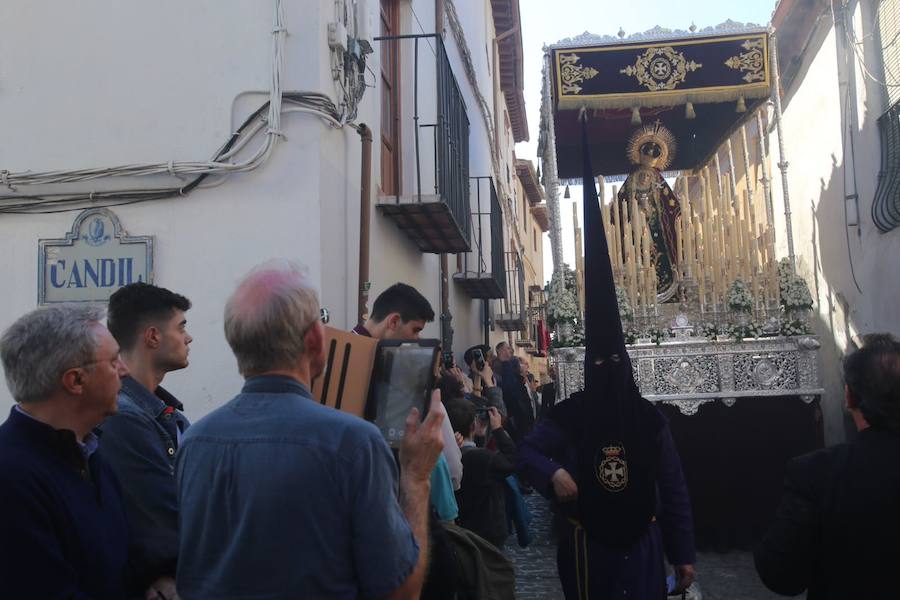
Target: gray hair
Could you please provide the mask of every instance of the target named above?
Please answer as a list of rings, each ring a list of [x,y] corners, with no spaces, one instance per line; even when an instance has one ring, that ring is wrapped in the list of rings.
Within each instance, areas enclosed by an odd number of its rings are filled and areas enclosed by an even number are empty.
[[[87,305],[63,304],[37,309],[21,317],[8,328],[0,339],[0,355],[8,387],[14,399],[21,403],[31,403],[45,400],[60,386],[62,374],[69,369],[87,365],[94,360],[99,342],[96,329],[104,315],[102,307]]]
[[[224,315],[224,326],[225,336],[237,360],[240,373],[246,376],[277,370],[293,368],[305,351],[304,336],[319,315],[319,303],[316,292],[309,282],[301,266],[288,261],[270,261],[255,268],[242,280],[226,303]]]

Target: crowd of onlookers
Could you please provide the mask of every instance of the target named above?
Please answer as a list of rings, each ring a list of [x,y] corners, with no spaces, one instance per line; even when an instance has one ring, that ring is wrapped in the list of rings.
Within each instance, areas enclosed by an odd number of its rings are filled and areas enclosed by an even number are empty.
[[[141,282],[115,291],[105,311],[90,306],[60,305],[41,308],[18,319],[0,338],[0,358],[16,405],[0,428],[0,578],[5,588],[2,597],[104,599],[360,597],[484,597],[486,593],[509,597],[513,588],[513,568],[499,550],[513,533],[521,546],[530,543],[528,511],[521,496],[532,490],[515,476],[516,442],[529,433],[541,412],[541,384],[507,343],[469,348],[460,363],[446,355],[424,420],[415,409],[408,418],[401,448],[393,453],[372,423],[318,404],[309,387],[325,366],[325,312],[301,270],[289,262],[272,262],[256,268],[241,281],[225,306],[222,326],[245,383],[238,395],[192,425],[181,402],[161,385],[167,373],[187,367],[191,339],[187,324],[191,301],[176,292]],[[396,283],[377,298],[368,320],[353,331],[381,339],[416,339],[435,315],[427,300],[411,286]]]
[[[326,367],[326,314],[303,272],[290,262],[272,262],[256,268],[240,281],[224,309],[223,330],[245,382],[238,394],[192,425],[181,402],[161,385],[167,373],[187,367],[191,338],[187,325],[191,301],[178,293],[139,282],[112,293],[106,312],[87,305],[54,305],[21,316],[0,336],[0,360],[15,403],[0,432],[0,597],[80,600],[301,598],[511,598],[515,574],[501,547],[531,543],[526,495],[532,484],[553,501],[574,544],[559,543],[558,566],[568,597],[580,597],[584,590],[642,589],[635,597],[655,598],[665,594],[662,552],[675,568],[674,590],[685,590],[694,579],[694,551],[688,494],[672,438],[662,417],[637,394],[627,361],[618,355],[595,363],[599,373],[623,371],[626,391],[656,425],[647,451],[659,453],[658,469],[642,481],[651,502],[639,507],[618,491],[643,475],[635,444],[605,446],[582,465],[593,438],[564,433],[604,427],[603,410],[618,410],[606,388],[577,394],[555,407],[551,381],[542,385],[507,343],[468,348],[459,364],[446,354],[424,417],[414,408],[407,417],[401,446],[393,452],[374,424],[316,402],[309,385]],[[790,595],[808,589],[810,598],[889,598],[899,530],[892,512],[900,497],[900,344],[891,335],[877,335],[844,359],[845,403],[859,433],[858,439],[794,459],[788,464],[784,494],[776,519],[755,553],[757,569],[768,587]],[[395,284],[377,298],[368,319],[353,331],[379,339],[417,339],[435,314],[426,299],[409,285]],[[625,499],[617,510],[597,515],[591,499],[592,477]],[[638,541],[628,547],[611,546],[612,535],[632,512]]]

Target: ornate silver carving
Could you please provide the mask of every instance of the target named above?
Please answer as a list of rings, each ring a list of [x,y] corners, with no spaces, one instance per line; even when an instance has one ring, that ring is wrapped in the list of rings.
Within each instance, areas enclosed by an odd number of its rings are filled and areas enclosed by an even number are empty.
[[[703,404],[714,402],[713,399],[688,400],[680,399],[678,400],[662,400],[663,403],[674,406],[679,409],[680,412],[686,416],[690,416],[695,415]]]
[[[800,337],[798,340],[798,346],[805,350],[815,350],[820,349],[821,345],[820,341],[816,338],[812,337]]]
[[[679,29],[673,30],[657,26],[644,32],[619,37],[607,35],[598,35],[586,31],[580,35],[564,39],[552,44],[550,48],[559,48],[621,44],[626,42],[665,40],[675,38],[690,38],[714,36],[725,34],[763,33],[767,31],[766,27],[750,23],[744,23],[728,20],[716,26],[688,31]]]
[[[717,400],[731,407],[737,399],[764,396],[799,396],[807,403],[823,393],[818,377],[816,345],[820,342],[813,336],[761,338],[753,340],[716,342],[695,338],[665,342],[658,346],[651,344],[635,344],[628,347],[636,382],[645,398],[651,401],[671,404],[687,415],[695,414],[700,405]],[[583,388],[584,348],[562,348],[554,351],[553,355],[560,374],[558,386],[560,400]]]
[[[689,393],[698,390],[704,381],[703,375],[690,359],[681,359],[666,378],[680,393]]]

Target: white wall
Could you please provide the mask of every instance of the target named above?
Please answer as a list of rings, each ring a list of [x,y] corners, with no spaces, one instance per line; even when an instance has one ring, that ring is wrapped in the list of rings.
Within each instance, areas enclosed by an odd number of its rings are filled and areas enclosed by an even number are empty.
[[[263,101],[269,79],[273,1],[221,3],[214,0],[160,0],[156,2],[85,0],[76,4],[36,0],[6,0],[0,6],[0,169],[41,171],[175,160],[207,160],[246,116]],[[352,129],[333,130],[310,115],[290,114],[283,117],[284,138],[266,165],[251,173],[233,175],[220,186],[197,190],[187,197],[112,208],[131,235],[155,235],[155,283],[186,295],[193,301],[188,328],[194,338],[189,369],[169,375],[163,384],[186,403],[188,415],[194,420],[231,398],[241,383],[222,332],[222,309],[237,279],[252,266],[271,257],[291,257],[305,264],[337,327],[353,327],[356,317],[360,175],[360,140]],[[367,89],[357,120],[373,128],[371,267],[371,303],[380,291],[399,280],[415,286],[428,298],[439,317],[439,256],[421,253],[395,225],[374,209],[380,174],[380,88]],[[0,298],[0,329],[36,306],[38,239],[63,237],[78,212],[48,215],[0,215],[0,250],[4,288]],[[287,35],[283,84],[284,90],[325,92],[335,99],[325,24],[335,17],[332,0],[285,0]],[[455,75],[466,96],[471,126],[472,175],[490,173],[487,136],[451,35],[446,37]],[[472,301],[451,283],[451,307],[457,352],[481,341],[481,301]],[[480,50],[493,29],[488,2],[456,2],[471,46]],[[434,29],[434,2],[417,0],[401,4],[403,32]],[[166,176],[157,178],[102,180],[83,190],[172,185],[179,181]],[[359,2],[370,36],[378,35],[378,1]],[[378,74],[380,49],[374,41],[375,54],[369,56],[369,68]],[[437,319],[423,332],[426,337],[441,337]],[[0,386],[0,408],[12,402],[4,385]],[[408,160],[411,143],[404,146],[405,175],[411,175]],[[491,83],[485,80],[482,91],[490,97]]]
[[[885,330],[900,335],[900,313],[894,308],[900,293],[900,273],[897,266],[900,255],[900,230],[880,234],[872,222],[871,210],[880,162],[880,144],[876,120],[886,109],[882,88],[864,76],[859,67],[847,62],[843,32],[832,27],[814,39],[782,110],[786,156],[789,162],[788,180],[798,272],[808,281],[816,306],[814,323],[823,343],[820,359],[820,373],[827,392],[822,402],[827,443],[843,440],[847,424],[843,409],[843,388],[838,365],[853,335]],[[869,8],[852,5],[857,39],[866,40],[863,50],[868,66],[880,65],[870,28],[873,19]],[[773,195],[776,215],[778,255],[787,256],[783,197],[780,173],[773,164]],[[859,227],[845,226],[845,207],[854,203],[844,196],[859,194]],[[774,130],[770,136],[773,162],[780,160]],[[852,119],[848,99],[858,112],[858,119]],[[851,261],[859,287],[854,283]]]

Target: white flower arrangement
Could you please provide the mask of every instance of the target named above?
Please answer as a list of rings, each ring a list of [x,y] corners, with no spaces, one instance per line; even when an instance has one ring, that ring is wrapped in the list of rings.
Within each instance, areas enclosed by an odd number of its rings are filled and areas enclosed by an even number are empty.
[[[787,320],[782,321],[780,333],[784,336],[793,336],[809,334],[813,332],[807,322],[797,319]]]
[[[627,326],[623,331],[625,343],[629,345],[636,343],[638,337],[638,333],[633,329]]]
[[[700,326],[700,332],[702,336],[714,342],[720,333],[719,327],[715,323],[711,322],[707,322]]]
[[[616,293],[619,315],[623,324],[633,322],[634,318],[634,314],[628,297],[625,291],[621,287],[616,287]]]
[[[741,324],[734,325],[729,329],[729,333],[737,342],[741,342],[743,339],[750,338],[757,338],[762,336],[762,327],[755,322],[751,322],[745,325],[739,325]]]
[[[664,339],[669,337],[669,330],[664,330],[654,326],[649,328],[646,333],[649,338],[651,342],[658,346]]]
[[[779,288],[782,306],[787,310],[810,309],[813,305],[813,301],[806,281],[791,270],[789,259],[785,258],[778,263]]]
[[[559,324],[566,323],[574,323],[579,315],[577,301],[573,292],[564,284],[562,279],[555,274],[550,285],[550,292],[547,306],[548,316],[551,322]]]
[[[727,302],[730,309],[736,312],[748,312],[752,310],[753,306],[753,296],[745,283],[740,279],[736,279],[731,286],[729,290]]]
[[[788,310],[805,309],[809,309],[813,306],[813,301],[808,287],[806,281],[800,277],[795,275],[782,293],[782,304]]]

